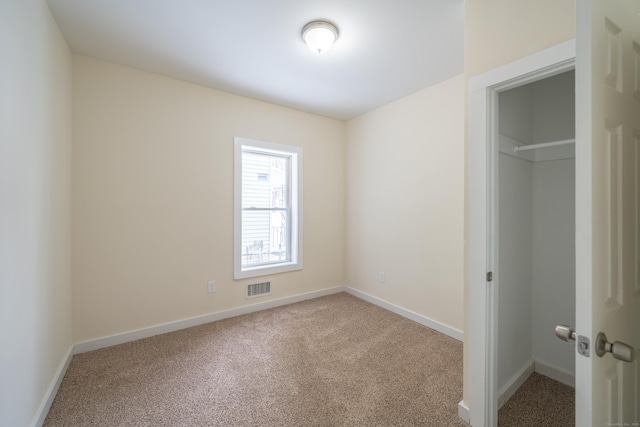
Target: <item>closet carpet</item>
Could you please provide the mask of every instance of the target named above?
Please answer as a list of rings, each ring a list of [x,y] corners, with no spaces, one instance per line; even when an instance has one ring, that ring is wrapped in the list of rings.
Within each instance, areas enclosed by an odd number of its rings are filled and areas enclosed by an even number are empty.
[[[575,390],[571,387],[534,372],[498,412],[498,427],[523,426],[528,427],[551,426],[566,427],[575,425]]]
[[[74,356],[44,424],[48,426],[468,426],[457,417],[457,405],[462,397],[462,343],[348,294],[340,293],[303,302],[199,326]]]

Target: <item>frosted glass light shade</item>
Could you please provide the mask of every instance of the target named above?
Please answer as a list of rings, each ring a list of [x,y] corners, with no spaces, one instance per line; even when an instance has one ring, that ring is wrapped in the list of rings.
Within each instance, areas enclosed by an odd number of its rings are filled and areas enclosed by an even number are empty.
[[[325,52],[330,49],[333,44],[338,37],[338,30],[333,24],[323,21],[314,21],[305,25],[302,31],[302,36],[304,41],[311,50],[319,54]]]

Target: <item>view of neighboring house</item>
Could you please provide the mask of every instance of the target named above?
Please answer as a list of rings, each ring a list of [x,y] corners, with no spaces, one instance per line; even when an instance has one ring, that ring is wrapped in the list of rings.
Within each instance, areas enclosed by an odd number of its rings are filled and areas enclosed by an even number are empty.
[[[262,210],[243,210],[242,247],[242,266],[253,266],[285,261],[288,257],[286,240],[288,234],[286,218],[288,214],[288,187],[286,170],[289,166],[287,158],[279,156],[248,152],[243,154],[242,169],[243,173],[242,182],[242,202],[243,208],[264,209]]]

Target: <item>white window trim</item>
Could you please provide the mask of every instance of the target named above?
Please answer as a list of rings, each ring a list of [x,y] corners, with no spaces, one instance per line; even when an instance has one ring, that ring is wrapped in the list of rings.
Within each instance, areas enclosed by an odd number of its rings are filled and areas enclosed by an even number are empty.
[[[303,269],[303,226],[302,161],[302,147],[279,144],[244,138],[234,137],[234,279],[240,279],[275,274]],[[286,262],[252,267],[243,269],[241,264],[242,240],[242,154],[243,148],[253,148],[263,152],[270,152],[277,155],[291,156],[290,168],[291,178],[290,192],[291,224],[291,245],[290,252],[291,260]]]

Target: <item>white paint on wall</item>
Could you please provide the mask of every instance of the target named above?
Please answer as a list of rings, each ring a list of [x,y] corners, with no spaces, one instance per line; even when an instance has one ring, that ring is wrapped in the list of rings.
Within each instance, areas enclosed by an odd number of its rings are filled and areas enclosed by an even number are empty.
[[[531,85],[526,85],[501,93],[499,97],[499,121],[500,135],[506,136],[522,144],[530,144],[533,142],[532,135],[532,121],[533,111],[532,90]]]
[[[561,324],[575,326],[575,159],[570,159],[543,162],[536,162],[533,167],[533,267],[532,285],[533,323],[532,327],[533,359],[547,365],[572,374],[575,369],[575,346],[571,343],[567,343],[556,338],[554,331],[556,325]]]
[[[554,329],[557,324],[575,326],[575,161],[573,157],[550,161],[542,161],[544,152],[549,153],[554,149],[545,149],[536,154],[537,161],[533,167],[533,274],[532,291],[533,313],[533,358],[538,362],[573,377],[575,369],[575,345],[558,340],[555,336]],[[534,113],[532,117],[532,139],[534,143],[575,138],[575,84],[573,72],[569,72],[532,84],[532,101]]]
[[[542,149],[536,151],[532,158],[522,159],[501,153],[499,171],[499,197],[500,203],[499,226],[500,254],[498,282],[499,286],[498,343],[498,388],[502,389],[534,362],[550,368],[546,371],[564,373],[563,377],[572,377],[574,370],[573,346],[557,339],[553,328],[558,324],[573,325],[575,315],[575,169],[570,150]],[[500,132],[524,142],[536,143],[573,138],[574,120],[574,97],[573,72],[568,72],[500,94]],[[554,155],[543,154],[538,151],[554,151]]]
[[[531,290],[532,272],[532,196],[533,192],[532,171],[532,163],[524,159],[501,153],[499,157],[498,174],[498,192],[499,202],[498,225],[498,236],[499,260],[496,281],[499,290],[498,315],[498,391],[502,390],[514,381],[531,363],[532,347],[531,340],[532,318]],[[506,136],[521,144],[528,144],[532,142],[532,94],[530,84],[504,92],[499,95],[499,129],[502,140]]]
[[[429,318],[460,331],[463,321],[463,281],[464,109],[464,76],[459,76],[356,118],[347,123],[347,157],[346,284],[354,289]],[[378,272],[385,272],[385,284],[379,283]]]
[[[497,278],[499,293],[498,324],[498,390],[502,389],[523,367],[531,364],[532,352],[532,305],[531,301],[532,271],[532,217],[533,213],[532,200],[533,189],[532,172],[532,163],[500,153],[499,164],[499,267]]]
[[[575,138],[575,72],[566,72],[553,77],[531,84],[531,100],[532,108],[531,135],[532,143],[538,143]],[[541,153],[548,150],[540,150]]]
[[[71,344],[70,238],[71,224],[71,54],[44,1],[36,0],[0,2],[0,165],[0,340],[0,426],[27,426],[41,423],[69,359]]]

